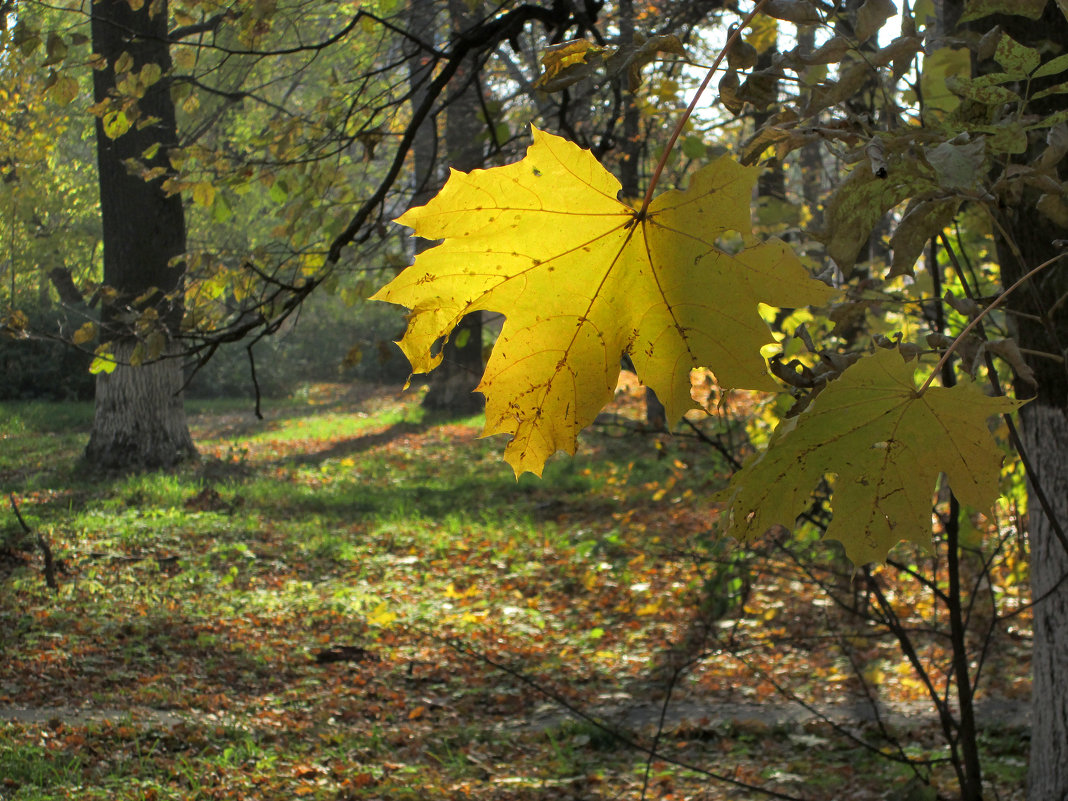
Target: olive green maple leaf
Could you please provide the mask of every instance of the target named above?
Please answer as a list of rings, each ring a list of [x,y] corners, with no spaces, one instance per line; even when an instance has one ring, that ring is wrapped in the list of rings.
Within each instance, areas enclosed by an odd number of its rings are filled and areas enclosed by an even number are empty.
[[[687,190],[662,193],[642,215],[618,198],[622,186],[590,153],[560,138],[533,128],[534,142],[523,160],[510,165],[467,173],[453,171],[442,191],[425,206],[409,210],[397,221],[414,229],[416,236],[444,242],[428,250],[373,298],[409,307],[408,329],[399,344],[417,373],[430,371],[442,358],[433,348],[468,313],[486,309],[504,314],[506,320],[478,388],[486,397],[486,434],[511,434],[505,456],[515,471],[540,473],[547,458],[558,450],[574,453],[577,435],[613,397],[623,353],[629,354],[640,378],[658,394],[672,423],[694,404],[690,396],[690,370],[699,366],[711,369],[722,386],[775,391],[759,349],[775,340],[758,312],[758,304],[792,307],[823,303],[834,291],[811,278],[788,246],[777,240],[761,243],[751,235],[750,199],[758,171],[722,157],[694,175]]]
[[[766,449],[734,475],[729,488],[730,534],[743,541],[760,535],[775,525],[790,527],[809,505],[811,493],[825,476],[833,475],[833,518],[825,536],[842,542],[850,559],[858,565],[883,558],[901,540],[929,544],[933,494],[940,473],[944,473],[960,501],[976,509],[988,509],[997,497],[1001,453],[989,430],[988,418],[1012,411],[1023,403],[1004,397],[987,397],[969,378],[952,388],[932,386],[920,393],[914,381],[914,364],[908,364],[896,350],[880,350],[854,364],[820,393],[803,413],[780,424]]]

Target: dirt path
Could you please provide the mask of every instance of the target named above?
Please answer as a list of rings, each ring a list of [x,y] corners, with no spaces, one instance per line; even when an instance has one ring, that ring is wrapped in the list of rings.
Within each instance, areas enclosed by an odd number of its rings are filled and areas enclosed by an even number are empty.
[[[843,705],[819,705],[807,708],[797,704],[775,703],[722,703],[686,701],[671,705],[664,716],[665,728],[684,726],[710,731],[731,728],[761,731],[776,728],[795,730],[820,721],[827,721],[849,728],[881,722],[896,732],[938,725],[937,716],[932,706],[921,702],[881,704],[876,708],[866,702]],[[0,707],[0,721],[42,725],[58,719],[69,725],[84,725],[95,722],[128,722],[148,728],[173,728],[181,724],[216,725],[237,722],[231,716],[195,711],[181,712],[143,707],[126,709],[84,706],[31,707],[9,705]],[[611,726],[626,730],[642,730],[658,725],[663,711],[660,704],[621,698],[614,702],[598,705],[589,710],[590,715]],[[990,699],[977,703],[977,718],[981,728],[993,730],[1026,730],[1030,724],[1030,708],[1026,700]],[[529,716],[506,721],[500,728],[509,731],[542,731],[562,725],[575,717],[556,704],[545,704]]]
[[[663,713],[666,728],[682,726],[694,727],[700,730],[715,730],[729,727],[763,730],[778,728],[790,730],[803,728],[809,724],[826,721],[849,728],[881,721],[893,730],[901,731],[938,725],[938,718],[933,706],[920,702],[879,704],[877,708],[866,702],[843,705],[820,704],[807,708],[799,704],[777,703],[745,703],[687,702],[671,705],[664,715],[661,704],[628,702],[596,708],[595,713],[600,720],[623,729],[639,730],[658,725]],[[1030,728],[1029,702],[1005,699],[992,699],[977,704],[977,718],[981,727],[1000,730]],[[547,704],[537,710],[531,718],[509,724],[509,728],[548,729],[568,719],[568,713],[557,706]]]

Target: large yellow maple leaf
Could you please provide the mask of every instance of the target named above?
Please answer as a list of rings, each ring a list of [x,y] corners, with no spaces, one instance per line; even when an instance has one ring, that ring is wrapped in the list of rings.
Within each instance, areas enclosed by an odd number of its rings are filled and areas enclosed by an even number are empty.
[[[618,198],[622,186],[590,153],[560,138],[533,128],[534,142],[521,162],[466,174],[455,170],[439,194],[426,205],[410,210],[397,220],[425,239],[444,241],[417,256],[415,263],[373,297],[410,308],[407,331],[399,344],[417,373],[429,371],[441,361],[433,345],[449,334],[465,314],[481,310],[500,312],[506,320],[478,388],[486,397],[486,434],[511,434],[505,456],[516,472],[540,473],[547,458],[558,450],[574,453],[577,433],[592,421],[613,395],[623,353],[629,354],[642,381],[656,391],[673,423],[692,405],[689,376],[693,367],[709,367],[723,387],[776,390],[759,350],[774,339],[758,312],[758,304],[792,307],[823,303],[834,291],[811,278],[788,246],[778,240],[759,242],[751,235],[750,202],[757,171],[723,157],[694,174],[686,191],[669,191],[654,199],[644,216]]]
[[[822,391],[802,414],[781,423],[765,450],[734,475],[729,488],[730,533],[743,541],[760,535],[775,525],[790,527],[809,505],[812,492],[824,476],[833,475],[833,519],[824,536],[842,542],[850,559],[858,565],[881,559],[901,540],[930,544],[932,500],[939,474],[944,472],[954,493],[963,503],[977,509],[988,509],[998,496],[1001,453],[986,424],[991,416],[1013,411],[1023,403],[1006,397],[987,397],[970,378],[951,388],[933,386],[919,392],[914,381],[914,364],[907,363],[896,350],[879,350],[854,364]]]

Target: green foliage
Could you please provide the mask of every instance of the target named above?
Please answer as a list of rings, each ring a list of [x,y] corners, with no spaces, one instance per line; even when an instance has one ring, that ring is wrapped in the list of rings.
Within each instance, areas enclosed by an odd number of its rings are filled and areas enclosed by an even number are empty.
[[[65,61],[79,57],[87,41],[85,17],[67,17],[62,3],[48,10],[35,3],[19,8],[17,25],[0,33],[0,86],[0,176],[0,208],[3,212],[4,239],[0,251],[0,274],[4,275],[0,290],[9,305],[33,307],[27,296],[34,297],[54,268],[69,268],[81,280],[93,278],[100,233],[96,204],[96,179],[90,120],[84,115],[87,104],[82,88],[90,82],[89,73],[74,74]]]
[[[100,287],[102,254],[93,139],[97,120],[105,137],[118,138],[144,126],[139,104],[148,89],[166,79],[178,108],[180,147],[168,146],[164,162],[158,142],[125,166],[168,192],[187,195],[186,336],[202,338],[258,318],[264,327],[291,329],[293,309],[283,304],[310,281],[334,284],[365,267],[376,269],[403,259],[393,240],[368,244],[358,267],[351,251],[335,271],[324,267],[326,250],[384,168],[354,143],[371,132],[381,138],[405,121],[392,110],[405,99],[374,63],[381,49],[390,47],[395,33],[369,20],[354,29],[349,8],[334,4],[309,7],[241,0],[216,17],[197,0],[170,2],[171,27],[179,35],[172,47],[173,69],[165,76],[159,64],[138,65],[129,51],[105,65],[91,51],[87,9],[65,0],[49,7],[27,3],[0,33],[2,91],[0,95],[0,200],[5,235],[0,258],[0,299],[5,311],[33,309],[32,292],[52,293],[47,276],[56,268],[67,271],[69,287],[84,296],[76,302],[60,295],[65,304],[106,301],[114,288]],[[367,358],[347,375],[370,376],[404,372],[379,365],[379,330],[353,340],[343,353],[328,345],[318,362],[337,361],[359,343]],[[116,71],[115,92],[93,104],[92,72],[106,67]],[[290,389],[293,363],[264,371],[264,383],[276,394]],[[275,349],[280,358],[316,362],[312,347],[265,346],[261,368]],[[242,356],[235,353],[212,384],[244,389],[244,382],[230,378]],[[208,37],[187,31],[208,19],[213,33]],[[125,321],[146,329],[134,309],[124,312]],[[144,357],[150,359],[162,340],[145,342]],[[367,71],[355,95],[348,80]],[[306,45],[336,37],[319,52]],[[350,102],[356,96],[374,99],[368,107]],[[255,51],[277,51],[277,58],[261,58]],[[110,363],[98,359],[97,372]]]
[[[35,791],[43,793],[56,786],[70,783],[80,776],[83,768],[83,760],[81,756],[53,752],[41,746],[4,742],[0,739],[0,773],[3,777],[7,788],[20,788],[25,787],[28,792],[19,794],[17,798],[30,799]]]
[[[55,308],[32,312],[27,318],[27,328],[36,333],[30,338],[0,337],[0,374],[5,378],[0,383],[0,400],[89,400],[93,394],[93,380],[88,371],[91,355],[72,347],[64,341],[80,322],[80,318]]]
[[[341,297],[322,294],[309,299],[293,324],[255,346],[256,376],[262,393],[268,397],[281,398],[292,394],[307,383],[354,380],[402,383],[409,373],[408,366],[393,343],[403,328],[403,317],[382,305],[359,302],[350,307]],[[248,355],[244,344],[238,343],[223,348],[193,377],[188,393],[193,397],[248,397],[254,391],[249,368]]]
[[[930,504],[940,472],[945,474],[957,498],[977,509],[990,509],[998,495],[1002,454],[987,428],[988,417],[1011,412],[1020,404],[1005,398],[989,398],[970,381],[952,388],[934,387],[919,392],[913,378],[914,368],[895,350],[881,350],[850,367],[815,398],[804,412],[780,425],[765,452],[732,477],[730,533],[748,541],[779,525],[789,527],[807,509],[811,492],[828,474],[834,474],[832,502],[835,514],[825,536],[842,542],[850,559],[857,565],[879,560],[903,538],[921,544],[930,542]]]

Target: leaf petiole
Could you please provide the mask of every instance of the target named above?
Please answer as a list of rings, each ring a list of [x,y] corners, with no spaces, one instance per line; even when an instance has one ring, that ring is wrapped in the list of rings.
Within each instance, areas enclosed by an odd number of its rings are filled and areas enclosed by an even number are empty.
[[[969,322],[948,348],[924,383],[917,391],[917,396],[924,394],[933,382],[935,376],[940,374],[942,369],[967,336],[982,320],[986,316],[996,308],[1014,291],[1035,275],[1059,260],[1068,254],[1059,254],[1034,268],[1008,287],[973,319]]]
[[[753,9],[739,25],[732,32],[702,81],[687,108],[676,125],[660,159],[652,175],[639,212],[639,218],[643,218],[653,198],[655,188],[665,168],[667,160],[688,120],[723,59],[740,38],[742,33],[749,25],[769,0],[758,0]]]

